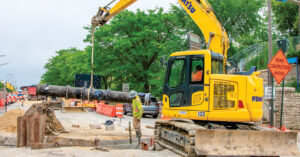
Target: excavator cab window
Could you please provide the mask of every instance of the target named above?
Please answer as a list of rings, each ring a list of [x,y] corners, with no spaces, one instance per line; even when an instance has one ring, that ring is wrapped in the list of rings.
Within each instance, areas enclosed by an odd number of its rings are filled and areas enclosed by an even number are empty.
[[[179,86],[185,82],[186,76],[186,63],[185,59],[176,59],[178,60],[173,60],[171,64],[170,74],[168,84],[170,88],[174,88]]]
[[[169,66],[169,77],[167,81],[167,85],[166,88],[168,92],[167,92],[169,96],[170,100],[170,107],[179,107],[184,105],[185,95],[184,93],[186,80],[187,78],[187,62],[186,57],[176,57],[172,59],[171,60]]]
[[[212,69],[212,74],[223,74],[223,62],[221,61],[212,59],[211,65]]]
[[[204,76],[204,58],[202,57],[198,57],[196,58],[192,58],[191,61],[191,83],[196,84],[203,84]]]

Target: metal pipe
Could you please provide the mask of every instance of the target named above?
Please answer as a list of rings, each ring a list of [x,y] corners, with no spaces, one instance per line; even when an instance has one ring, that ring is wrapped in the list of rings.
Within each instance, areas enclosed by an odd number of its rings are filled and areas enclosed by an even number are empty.
[[[97,90],[93,88],[89,91],[89,89],[85,88],[70,87],[66,86],[67,87],[62,86],[44,85],[38,85],[36,91],[38,96],[39,95],[44,95],[58,97],[72,98],[77,99],[87,100],[89,96],[90,100],[99,100],[110,101],[127,103],[131,103],[133,99],[129,98],[129,93],[127,92],[114,91],[106,90]]]

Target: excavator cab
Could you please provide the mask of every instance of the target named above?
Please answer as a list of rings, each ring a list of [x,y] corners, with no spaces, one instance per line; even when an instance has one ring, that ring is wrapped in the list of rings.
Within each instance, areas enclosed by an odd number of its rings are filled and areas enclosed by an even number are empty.
[[[195,114],[199,115],[199,120],[207,120],[207,115],[204,113],[208,112],[209,104],[209,84],[211,74],[223,74],[223,57],[219,54],[212,52],[208,50],[196,50],[192,51],[177,52],[172,54],[169,59],[168,64],[164,87],[164,93],[163,100],[164,106],[163,115],[167,115],[171,117],[182,118],[190,119],[191,114]],[[192,112],[192,110],[196,111],[198,112]],[[182,110],[178,112],[177,110]]]
[[[262,99],[263,93],[263,80],[258,77],[259,73],[254,73],[249,76],[247,76],[224,74],[224,58],[221,54],[213,52],[209,50],[192,50],[190,51],[176,52],[171,55],[168,64],[164,87],[163,104],[162,115],[166,117],[173,118],[208,121],[239,122],[252,122],[260,120],[262,117],[262,107],[263,103]]]

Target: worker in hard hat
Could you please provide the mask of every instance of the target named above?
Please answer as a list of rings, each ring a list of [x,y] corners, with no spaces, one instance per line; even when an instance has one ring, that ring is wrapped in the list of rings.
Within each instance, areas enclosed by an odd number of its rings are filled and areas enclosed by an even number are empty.
[[[138,140],[140,144],[141,136],[142,136],[141,131],[141,125],[140,127],[141,120],[143,113],[143,108],[141,100],[139,96],[138,96],[136,91],[132,90],[131,90],[129,94],[129,98],[132,98],[132,107],[133,121],[133,125],[135,129],[136,135],[138,139]]]
[[[197,65],[195,69],[192,74],[192,82],[198,82],[202,81],[203,73],[203,69],[201,65]]]

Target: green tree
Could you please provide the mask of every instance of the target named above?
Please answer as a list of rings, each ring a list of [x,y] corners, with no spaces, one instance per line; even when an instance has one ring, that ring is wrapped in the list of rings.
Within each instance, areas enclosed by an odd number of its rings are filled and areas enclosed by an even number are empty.
[[[264,20],[259,13],[262,9],[265,3],[265,0],[231,0],[208,0],[217,15],[217,17],[224,27],[230,38],[231,42],[236,42],[240,45],[251,45],[255,42],[262,40],[266,40],[262,37],[267,33],[265,25],[263,24]],[[203,36],[199,29],[196,25],[184,10],[184,9],[176,5],[172,5],[171,12],[175,14],[178,18],[175,19],[178,26],[182,28],[187,32],[192,32],[199,35],[201,37]],[[228,52],[229,57],[236,53],[237,49],[235,45],[231,44],[231,47]]]
[[[0,82],[0,90],[3,90],[4,86],[2,82]]]
[[[154,9],[156,10],[143,11],[139,10],[135,13],[130,11],[124,11],[118,15],[107,25],[97,28],[95,32],[95,72],[100,74],[103,76],[110,78],[106,84],[110,84],[112,81],[112,88],[120,91],[122,83],[130,83],[130,88],[137,90],[140,92],[150,92],[159,95],[161,94],[164,75],[164,71],[160,64],[160,56],[167,56],[171,53],[180,50],[184,44],[182,38],[184,34],[177,26],[174,22],[177,17],[173,14],[163,12],[163,9]],[[86,41],[91,43],[91,33],[87,37]],[[91,48],[87,47],[86,51],[90,54]]]
[[[71,49],[66,49],[60,50],[56,52],[57,55],[53,57],[49,60],[45,66],[46,72],[42,75],[41,79],[41,83],[47,83],[55,85],[74,85],[75,75],[75,74],[80,73],[88,73],[90,72],[89,63],[87,57],[88,56],[86,52],[79,50],[75,48],[69,48]]]
[[[276,24],[278,29],[283,35],[294,36],[298,34],[298,6],[295,4],[289,1],[285,3],[281,2],[278,2],[274,0],[272,0],[272,12],[273,10],[275,20],[274,21]]]

